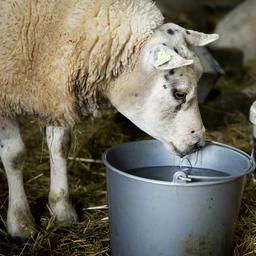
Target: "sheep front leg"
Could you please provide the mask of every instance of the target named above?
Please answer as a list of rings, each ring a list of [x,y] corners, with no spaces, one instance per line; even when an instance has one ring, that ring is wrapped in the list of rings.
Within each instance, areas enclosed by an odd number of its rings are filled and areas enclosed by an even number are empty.
[[[34,233],[34,222],[28,203],[25,193],[24,189],[23,180],[23,176],[22,171],[26,153],[25,146],[21,138],[19,130],[18,123],[14,120],[7,118],[0,117],[0,155],[3,165],[5,169],[8,182],[8,187],[9,191],[8,202],[7,225],[8,233],[14,238],[18,241],[23,242],[30,236]]]
[[[46,128],[47,145],[48,145],[50,156],[51,179],[50,184],[49,201],[49,205],[52,213],[56,218],[59,223],[64,224],[68,224],[77,221],[77,215],[74,209],[69,200],[69,195],[67,173],[67,162],[68,152],[70,148],[70,130],[67,128],[50,126]]]

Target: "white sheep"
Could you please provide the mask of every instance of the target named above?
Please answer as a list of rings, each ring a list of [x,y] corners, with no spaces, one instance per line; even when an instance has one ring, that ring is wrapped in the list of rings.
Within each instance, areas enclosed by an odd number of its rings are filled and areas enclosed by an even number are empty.
[[[189,47],[193,45],[203,46],[217,39],[217,34],[208,35],[183,28],[172,23],[163,25],[163,16],[151,0],[63,0],[59,1],[49,0],[9,0],[0,2],[0,154],[7,176],[9,188],[9,199],[7,221],[8,232],[14,237],[25,238],[34,232],[34,222],[28,204],[23,186],[22,169],[25,157],[25,147],[22,141],[16,119],[17,115],[26,115],[35,116],[46,125],[46,138],[50,153],[51,177],[49,200],[51,211],[59,222],[69,223],[76,220],[77,216],[69,200],[67,173],[67,157],[69,146],[69,132],[75,124],[94,114],[102,107],[104,102],[109,102],[144,131],[163,142],[170,151],[182,155],[188,154],[204,144],[204,129],[198,109],[196,92],[197,82],[202,72],[202,68],[197,57]]]
[[[248,61],[256,59],[256,35],[255,31],[256,23],[256,0],[246,0],[235,8],[222,19],[218,24],[215,30],[220,36],[220,40],[219,40],[213,44],[213,48],[228,48],[226,49],[232,48],[240,50],[244,56],[244,64],[248,63]]]

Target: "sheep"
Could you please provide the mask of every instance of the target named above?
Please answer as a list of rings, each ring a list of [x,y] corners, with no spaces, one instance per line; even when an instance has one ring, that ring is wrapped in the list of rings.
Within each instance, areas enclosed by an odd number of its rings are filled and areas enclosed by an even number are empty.
[[[204,142],[204,129],[198,109],[196,89],[202,70],[199,60],[190,47],[191,45],[203,46],[217,39],[217,34],[207,34],[185,29],[173,23],[163,24],[164,19],[160,11],[151,0],[63,0],[59,1],[49,0],[11,0],[0,2],[0,35],[1,39],[0,52],[0,156],[6,172],[9,188],[7,227],[10,236],[24,240],[33,234],[35,226],[23,186],[22,168],[24,163],[26,150],[20,134],[16,117],[20,115],[34,116],[46,126],[46,138],[50,156],[51,179],[49,197],[49,207],[59,223],[71,223],[77,220],[77,215],[69,200],[67,173],[67,158],[70,142],[70,131],[76,123],[81,122],[90,116],[96,116],[100,109],[112,105],[140,128],[163,143],[169,151],[181,155],[187,154],[203,146]]]
[[[219,34],[221,39],[213,44],[213,48],[232,48],[242,51],[244,59],[243,60],[244,64],[246,64],[250,61],[256,59],[256,46],[255,48],[256,40],[255,30],[256,22],[255,12],[256,4],[256,0],[246,0],[239,5],[224,17],[218,24],[215,30],[215,32]]]

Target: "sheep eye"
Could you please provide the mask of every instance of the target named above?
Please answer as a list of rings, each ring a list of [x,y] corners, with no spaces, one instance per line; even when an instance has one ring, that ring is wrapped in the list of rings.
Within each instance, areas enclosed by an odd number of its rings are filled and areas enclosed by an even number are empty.
[[[174,91],[174,95],[175,99],[180,100],[185,100],[185,99],[187,95],[187,93],[183,92],[176,91],[175,93]]]

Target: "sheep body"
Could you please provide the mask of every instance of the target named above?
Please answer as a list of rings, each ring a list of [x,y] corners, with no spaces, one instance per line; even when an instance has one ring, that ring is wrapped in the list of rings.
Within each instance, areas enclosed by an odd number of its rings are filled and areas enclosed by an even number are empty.
[[[256,40],[256,36],[255,32],[256,20],[255,12],[256,6],[256,0],[246,0],[233,10],[229,13],[220,21],[215,30],[216,33],[220,35],[220,39],[213,44],[213,48],[234,48],[239,50],[243,53],[244,59],[245,64],[251,61],[256,59],[256,46],[255,48]]]
[[[99,108],[101,99],[104,98],[104,90],[111,85],[111,81],[125,70],[131,71],[144,43],[163,22],[163,16],[151,0],[70,0],[55,1],[51,0],[11,0],[0,2],[0,38],[1,42],[0,49],[0,116],[13,116],[22,114],[36,116],[48,125],[72,126],[86,116],[92,114]]]

